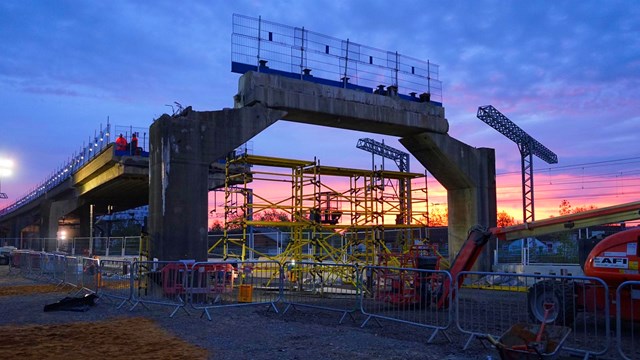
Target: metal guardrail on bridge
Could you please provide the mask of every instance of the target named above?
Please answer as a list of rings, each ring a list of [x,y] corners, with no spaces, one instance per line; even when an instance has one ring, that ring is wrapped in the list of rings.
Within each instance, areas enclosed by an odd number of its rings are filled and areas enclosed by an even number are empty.
[[[148,149],[148,128],[135,127],[129,126],[113,126],[108,123],[105,128],[95,132],[93,136],[89,136],[88,142],[83,144],[81,149],[70,156],[66,162],[59,166],[43,181],[7,207],[0,209],[0,216],[6,215],[35,200],[68,179],[86,164],[98,155],[107,149],[120,133],[127,136],[128,142],[133,133],[138,134],[138,147],[144,149]],[[130,150],[131,154],[136,150]]]

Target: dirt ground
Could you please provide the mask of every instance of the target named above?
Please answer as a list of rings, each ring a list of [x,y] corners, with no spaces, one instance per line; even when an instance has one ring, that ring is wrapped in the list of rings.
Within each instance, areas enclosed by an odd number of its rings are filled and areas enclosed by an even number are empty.
[[[174,317],[169,317],[174,308],[160,305],[136,306],[129,302],[118,308],[118,301],[101,298],[86,312],[65,311],[43,312],[43,306],[54,303],[65,297],[74,295],[71,289],[43,283],[43,279],[29,279],[13,274],[7,275],[6,267],[0,266],[0,359],[141,359],[214,359],[247,360],[288,359],[295,360],[366,359],[483,360],[500,358],[496,350],[477,340],[472,341],[466,350],[461,349],[469,337],[452,328],[436,335],[433,342],[428,342],[433,330],[390,321],[371,321],[364,327],[360,327],[366,317],[358,312],[340,324],[340,313],[294,306],[285,314],[281,305],[277,312],[269,306],[254,304],[247,306],[220,307],[210,310],[211,322],[196,309],[185,307],[176,312]]]
[[[67,288],[58,287],[18,276],[6,275],[5,267],[0,267],[0,359],[130,359],[134,358],[153,359],[293,359],[316,360],[341,359],[415,359],[440,360],[487,359],[487,349],[460,352],[460,345],[446,341],[441,335],[435,344],[427,344],[428,332],[423,329],[392,324],[384,326],[370,325],[363,329],[359,327],[363,318],[338,324],[339,314],[311,309],[292,309],[285,314],[275,311],[266,306],[247,306],[215,309],[210,313],[214,321],[209,321],[194,309],[180,310],[170,319],[171,308],[158,306],[139,306],[132,310],[130,303],[117,310],[118,303],[102,299],[86,312],[43,312],[43,306],[72,295]]]
[[[4,286],[0,287],[0,297],[7,296],[27,295],[34,294],[44,293],[61,292],[69,289],[67,288],[62,288],[58,286],[51,284],[35,284],[33,285],[26,285]]]
[[[78,295],[73,287],[63,287],[47,284],[45,279],[26,278],[17,274],[8,274],[7,266],[0,266],[0,359],[116,359],[168,359],[297,360],[366,359],[483,360],[500,358],[497,350],[485,342],[459,331],[455,324],[444,330],[434,334],[433,329],[405,324],[395,321],[373,320],[362,326],[367,316],[357,310],[340,322],[342,313],[300,306],[291,307],[285,312],[286,304],[279,302],[272,306],[262,303],[217,307],[210,309],[211,322],[199,309],[188,306],[181,308],[156,304],[138,305],[104,297],[86,311],[62,311],[44,312],[43,306],[55,303],[66,297]],[[478,300],[480,304],[500,304],[512,319],[515,313],[526,317],[526,310],[509,307],[503,292],[485,292]],[[471,305],[467,320],[483,322],[482,311],[476,319]],[[620,359],[616,351],[611,351],[604,359]],[[510,295],[515,298],[523,295],[518,293]],[[176,309],[175,316],[168,316]]]
[[[81,322],[56,325],[32,325],[18,326],[14,325],[0,327],[2,338],[0,345],[0,353],[3,359],[46,359],[77,358],[88,359],[95,358],[99,354],[98,358],[109,359],[131,359],[138,358],[161,359],[208,359],[208,354],[207,350],[181,340],[162,329],[151,320],[140,317],[133,318],[118,318],[94,322]],[[108,340],[104,334],[109,334]],[[131,332],[136,336],[130,336]],[[101,339],[107,341],[95,341]]]
[[[0,359],[28,359],[95,358],[97,353],[100,358],[117,359],[145,358],[162,359],[208,359],[208,350],[189,343],[163,329],[152,320],[141,317],[117,317],[109,319],[89,322],[84,321],[61,324],[48,324],[10,325],[0,326]],[[54,296],[65,297],[71,288],[49,284],[27,284],[11,285],[12,279],[21,284],[21,279],[6,277],[0,283],[0,297],[23,296],[33,296],[39,294],[49,294]]]

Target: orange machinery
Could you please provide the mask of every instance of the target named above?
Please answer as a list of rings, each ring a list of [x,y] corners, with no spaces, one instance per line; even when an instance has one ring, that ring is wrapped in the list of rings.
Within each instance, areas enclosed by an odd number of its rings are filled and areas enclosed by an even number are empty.
[[[484,228],[478,226],[471,229],[466,240],[451,266],[450,271],[453,280],[462,272],[471,270],[489,239],[510,240],[567,230],[575,227],[579,228],[603,224],[640,219],[640,201],[636,202],[582,212],[508,227]],[[610,294],[603,294],[604,289],[596,284],[575,286],[571,287],[575,293],[570,295],[579,302],[583,299],[601,299],[606,295],[615,300],[615,291],[620,283],[630,280],[640,281],[638,265],[640,258],[640,228],[633,228],[604,238],[592,249],[583,265],[585,276],[601,278],[608,286]],[[543,304],[550,301],[562,304],[570,299],[560,298],[559,291],[551,291],[558,286],[547,286],[554,284],[545,283],[553,280],[545,280],[534,285],[529,291],[529,299],[532,304]],[[635,299],[629,294],[622,293],[622,298],[631,303],[621,306],[625,310],[622,315],[628,319],[632,313],[640,313],[640,299]],[[443,281],[437,304],[438,308],[447,307],[451,284],[447,281]],[[549,320],[543,319],[544,309],[529,309],[532,316],[539,322],[553,322],[554,316]],[[604,305],[593,302],[577,303],[575,308],[590,309]],[[531,296],[540,297],[545,301],[531,301]],[[615,301],[610,301],[611,306],[615,306]],[[586,292],[591,296],[583,296]]]

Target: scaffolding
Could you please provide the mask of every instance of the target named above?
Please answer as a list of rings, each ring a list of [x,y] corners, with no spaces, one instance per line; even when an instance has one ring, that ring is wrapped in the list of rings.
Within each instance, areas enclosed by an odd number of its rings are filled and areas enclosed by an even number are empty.
[[[403,192],[400,184],[423,177],[423,174],[383,170],[366,170],[320,165],[319,160],[297,160],[245,154],[227,159],[224,194],[224,224],[223,237],[211,246],[209,253],[218,252],[221,246],[224,258],[238,258],[242,260],[254,256],[274,258],[282,262],[291,260],[300,261],[370,264],[376,264],[381,254],[407,251],[418,239],[411,239],[412,230],[424,227],[419,217],[414,217],[411,209],[416,207],[401,205],[420,201],[424,205],[427,199],[413,199],[412,194]],[[289,230],[291,235],[286,246],[275,256],[257,251],[251,235],[254,227],[270,227]],[[261,193],[257,189],[268,183],[279,184],[280,188],[290,185],[291,192],[276,199],[272,190]],[[384,239],[385,230],[396,229],[403,234],[394,239]],[[239,165],[252,170],[240,173],[232,173],[230,169]],[[276,210],[283,218],[271,219],[263,215]],[[338,183],[349,186],[346,190],[336,188]]]

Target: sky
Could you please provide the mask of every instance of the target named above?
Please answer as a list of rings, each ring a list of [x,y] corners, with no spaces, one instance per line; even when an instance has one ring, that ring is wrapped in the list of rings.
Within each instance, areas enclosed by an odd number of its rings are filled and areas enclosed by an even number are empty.
[[[5,1],[0,2],[0,43],[4,44],[0,61],[0,159],[13,159],[13,175],[1,178],[0,190],[10,197],[0,201],[0,209],[16,201],[63,164],[108,121],[113,125],[146,128],[175,102],[203,111],[232,107],[239,75],[230,71],[232,14],[240,14],[309,30],[438,64],[443,88],[443,101],[452,136],[470,146],[495,148],[499,210],[506,210],[518,220],[522,217],[520,154],[515,144],[475,117],[478,106],[491,104],[556,154],[560,161],[553,166],[534,158],[536,219],[557,215],[560,202],[567,199],[575,207],[594,205],[598,207],[640,200],[640,100],[640,2],[632,1],[374,1],[107,1]],[[366,136],[403,150],[397,138],[279,121],[250,142],[254,154],[299,159],[319,158],[324,165],[371,168],[371,155],[355,148],[358,139]],[[429,175],[430,201],[435,206],[446,203],[446,194]],[[413,158],[410,171],[420,173],[425,169]]]

